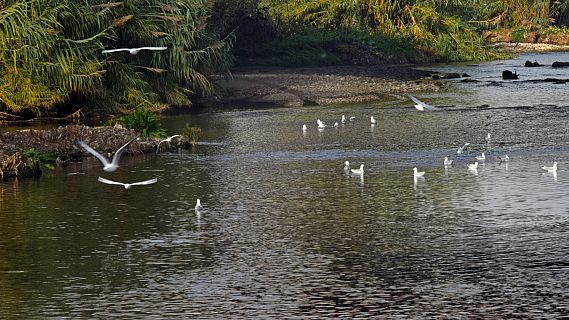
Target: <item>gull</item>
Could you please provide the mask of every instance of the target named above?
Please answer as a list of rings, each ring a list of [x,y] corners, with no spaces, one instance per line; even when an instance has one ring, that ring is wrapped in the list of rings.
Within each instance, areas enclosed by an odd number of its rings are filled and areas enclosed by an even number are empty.
[[[411,99],[412,100],[416,103],[415,108],[420,111],[422,111],[425,109],[431,110],[435,110],[438,109],[434,107],[421,101],[415,97],[411,95],[408,95]]]
[[[346,122],[346,118],[345,115],[342,115],[341,122],[343,124],[347,123]]]
[[[336,129],[339,125],[339,123],[337,122],[336,123],[335,121],[334,126]]]
[[[348,119],[351,121],[355,121],[356,117],[354,116],[353,116]]]
[[[460,145],[457,150],[457,154],[461,154],[470,144],[471,143],[466,143],[461,147]]]
[[[477,170],[478,166],[478,162],[476,162],[472,164],[467,164],[468,169],[471,170]]]
[[[499,156],[499,160],[502,162],[508,162],[510,159],[508,155],[507,154],[503,157]]]
[[[103,50],[102,53],[109,53],[123,51],[127,51],[131,54],[134,55],[138,53],[139,51],[144,50],[165,50],[169,47],[141,47],[139,48],[123,48],[115,49]]]
[[[557,162],[554,162],[552,167],[543,166],[540,168],[549,172],[556,172],[557,170]]]
[[[476,159],[479,161],[485,161],[486,158],[484,152],[481,152],[483,153],[479,156],[476,156]]]
[[[319,119],[317,119],[317,124],[319,129],[325,128],[327,126]]]
[[[160,144],[164,142],[167,142],[169,145],[171,141],[173,138],[179,137],[183,137],[180,135],[173,135],[169,137],[160,141],[158,144],[156,152],[157,153],[159,152]]]
[[[79,144],[87,151],[96,157],[102,162],[103,166],[103,170],[107,172],[111,172],[115,171],[119,167],[118,163],[121,156],[126,147],[130,144],[138,138],[133,138],[117,150],[114,155],[112,161],[109,161],[109,159],[89,146],[83,141],[79,141]]]
[[[416,179],[419,178],[423,178],[425,174],[425,172],[419,172],[417,168],[415,166],[413,169],[414,174],[414,178]]]
[[[350,171],[350,165],[349,161],[345,161],[345,164],[343,168],[344,172],[349,173]]]
[[[453,162],[453,160],[449,160],[447,156],[445,156],[444,159],[444,166],[451,166]]]
[[[147,185],[152,184],[157,182],[157,178],[155,178],[148,180],[139,182],[129,183],[124,183],[112,181],[101,177],[98,177],[98,181],[99,181],[103,183],[117,185],[121,185],[125,187],[125,189],[129,189],[132,187],[130,186],[141,185]]]
[[[377,123],[376,119],[372,116],[370,117],[371,123],[372,124],[376,124]]]
[[[364,173],[364,164],[361,164],[360,167],[360,169],[350,169],[351,173],[355,175],[363,175]]]
[[[307,127],[306,124],[303,124],[302,129],[305,133],[307,131]]]
[[[486,140],[488,143],[491,141],[491,133],[487,133]]]
[[[202,207],[201,202],[199,198],[196,201],[195,209],[194,207],[196,213],[198,213],[203,209],[203,205]]]

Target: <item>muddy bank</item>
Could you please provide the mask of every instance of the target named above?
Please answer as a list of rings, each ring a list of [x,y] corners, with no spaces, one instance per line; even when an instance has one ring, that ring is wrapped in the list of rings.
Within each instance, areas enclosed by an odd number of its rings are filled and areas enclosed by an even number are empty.
[[[438,91],[448,86],[447,82],[439,80],[433,80],[430,72],[415,69],[406,65],[374,65],[372,66],[349,66],[286,68],[255,67],[235,69],[230,77],[217,77],[214,82],[218,88],[216,96],[198,101],[202,106],[225,107],[277,106],[297,107],[308,105],[327,105],[376,101],[384,98],[389,95],[421,91]]]
[[[115,151],[131,139],[139,137],[135,132],[119,127],[90,127],[83,125],[68,125],[49,130],[24,130],[0,133],[0,180],[17,177],[41,175],[41,161],[53,161],[55,165],[64,165],[69,161],[77,161],[90,155],[78,145],[78,141],[84,141],[96,150],[109,154]],[[155,152],[159,139],[141,139],[132,142],[123,155]]]

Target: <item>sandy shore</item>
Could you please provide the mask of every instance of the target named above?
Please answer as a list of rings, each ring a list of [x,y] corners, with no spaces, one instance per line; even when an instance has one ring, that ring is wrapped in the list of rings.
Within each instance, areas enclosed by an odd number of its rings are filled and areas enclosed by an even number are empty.
[[[218,107],[273,106],[297,107],[307,105],[327,105],[376,101],[395,94],[402,94],[419,91],[439,91],[448,85],[445,81],[432,79],[429,72],[418,70],[406,65],[374,65],[372,66],[342,66],[291,68],[244,68],[236,69],[232,72],[233,77],[215,77],[215,83],[218,88],[216,95],[200,101],[200,105]]]

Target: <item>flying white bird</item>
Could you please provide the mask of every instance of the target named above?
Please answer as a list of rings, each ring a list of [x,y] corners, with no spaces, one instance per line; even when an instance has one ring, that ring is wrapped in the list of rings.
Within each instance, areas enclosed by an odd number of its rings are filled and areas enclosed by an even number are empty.
[[[160,144],[162,144],[164,142],[168,143],[168,145],[170,144],[173,138],[182,137],[181,135],[173,135],[167,138],[162,140],[158,143],[156,153],[158,153],[160,148]]]
[[[326,125],[319,119],[317,119],[317,124],[319,129],[322,129],[326,127]]]
[[[485,161],[486,158],[484,152],[481,152],[483,153],[479,156],[476,156],[476,159],[479,161]]]
[[[462,154],[462,153],[470,144],[471,143],[466,143],[461,147],[460,145],[457,150],[457,154]]]
[[[414,178],[423,178],[425,174],[425,172],[419,172],[417,168],[415,167],[413,170],[414,174]]]
[[[376,124],[377,123],[376,119],[372,116],[370,117],[371,123],[372,124]]]
[[[438,109],[434,107],[421,101],[415,97],[411,95],[408,95],[412,101],[413,100],[416,103],[415,108],[420,111],[422,111],[425,109],[431,110],[435,110]]]
[[[103,168],[104,171],[111,172],[115,171],[119,167],[118,163],[121,156],[126,147],[130,144],[138,138],[133,138],[117,150],[114,155],[112,161],[109,161],[109,159],[89,146],[83,141],[79,141],[79,144],[87,151],[93,155],[100,160],[104,167]]]
[[[468,169],[471,170],[477,170],[478,166],[478,162],[476,162],[472,164],[467,164]]]
[[[154,50],[152,51],[165,50],[169,48],[167,47],[141,47],[139,48],[123,48],[115,49],[103,50],[102,53],[109,53],[123,51],[127,51],[131,54],[134,55],[141,51],[142,50]]]
[[[451,166],[453,162],[453,160],[449,160],[447,156],[445,156],[444,161],[444,166]]]
[[[98,177],[98,181],[103,182],[101,183],[116,185],[120,185],[124,186],[125,189],[130,189],[132,185],[133,186],[138,185],[147,185],[152,184],[157,182],[157,178],[155,178],[148,180],[139,182],[129,183],[124,183],[112,181],[101,177]]]
[[[540,168],[549,172],[556,172],[557,170],[557,162],[554,162],[552,167],[543,166]]]
[[[196,202],[195,208],[194,208],[196,213],[200,213],[198,212],[203,209],[203,205],[202,207],[201,202],[199,198],[198,198]]]
[[[350,170],[352,174],[357,175],[363,175],[364,173],[364,164],[361,164],[360,167],[360,169],[352,169]]]
[[[503,157],[499,156],[499,160],[502,162],[509,162],[510,159],[508,155],[507,154]]]

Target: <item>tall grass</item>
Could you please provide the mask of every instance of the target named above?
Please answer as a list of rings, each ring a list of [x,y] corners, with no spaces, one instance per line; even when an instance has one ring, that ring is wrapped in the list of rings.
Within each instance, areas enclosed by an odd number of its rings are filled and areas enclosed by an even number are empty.
[[[558,9],[548,0],[349,0],[259,0],[261,5],[272,19],[283,28],[294,33],[297,25],[309,25],[317,28],[337,30],[343,29],[364,31],[373,34],[379,34],[390,38],[411,39],[415,47],[443,60],[475,60],[491,58],[493,53],[485,50],[479,30],[514,25],[548,25],[553,11]]]

